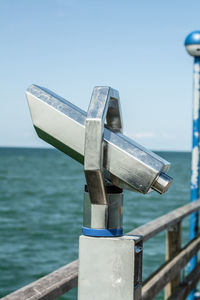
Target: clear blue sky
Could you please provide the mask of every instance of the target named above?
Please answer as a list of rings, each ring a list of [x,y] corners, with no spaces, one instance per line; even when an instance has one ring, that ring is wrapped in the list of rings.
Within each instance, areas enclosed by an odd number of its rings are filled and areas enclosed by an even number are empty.
[[[87,111],[87,109],[93,87],[97,85],[108,85],[119,90],[124,121],[125,133],[138,142],[151,149],[180,150],[190,150],[191,146],[192,98],[192,67],[193,59],[186,52],[183,45],[185,37],[190,31],[200,29],[200,1],[172,0],[167,1],[153,0],[136,1],[132,0],[121,1],[117,0],[31,0],[0,0],[0,146],[48,146],[35,135],[25,97],[25,91],[28,86],[33,83],[49,88]]]

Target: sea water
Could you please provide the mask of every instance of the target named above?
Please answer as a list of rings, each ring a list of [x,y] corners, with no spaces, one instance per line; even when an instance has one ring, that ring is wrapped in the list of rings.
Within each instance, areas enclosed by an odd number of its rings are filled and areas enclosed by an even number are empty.
[[[83,194],[85,181],[83,170],[83,166],[56,150],[49,149],[0,148],[0,298],[74,260],[78,258],[78,239],[81,232],[83,208]],[[156,152],[171,163],[171,168],[169,174],[175,179],[167,194],[161,195],[154,192],[147,195],[124,191],[124,232],[127,232],[189,202],[190,192],[190,153],[180,152]],[[165,231],[144,243],[143,260],[143,275],[144,279],[157,269],[160,264],[165,261]],[[182,246],[188,241],[188,217],[182,224]],[[74,289],[58,299],[77,300],[77,289]],[[156,299],[163,299],[162,292]]]

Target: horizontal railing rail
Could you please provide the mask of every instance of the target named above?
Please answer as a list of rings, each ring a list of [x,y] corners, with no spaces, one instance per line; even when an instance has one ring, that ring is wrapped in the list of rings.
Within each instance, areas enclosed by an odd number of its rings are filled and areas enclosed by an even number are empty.
[[[45,276],[10,294],[1,299],[8,300],[34,300],[39,299],[46,300],[55,299],[60,296],[67,292],[76,286],[78,282],[78,260],[77,260],[70,263]]]
[[[176,209],[172,211],[141,226],[135,229],[128,233],[128,234],[137,235],[142,235],[143,237],[143,241],[147,241],[149,239],[153,237],[162,231],[165,230],[170,227],[174,226],[179,222],[192,213],[198,210],[200,210],[200,199],[198,200],[193,202]]]
[[[179,278],[179,274],[181,270],[187,263],[197,252],[200,248],[200,235],[186,245],[183,249],[180,249],[180,230],[176,230],[177,225],[180,225],[182,220],[189,215],[198,210],[200,210],[200,200],[197,201],[190,203],[164,215],[150,222],[135,229],[128,233],[130,235],[142,235],[144,242],[153,237],[164,230],[168,230],[168,233],[173,232],[173,235],[169,234],[167,239],[168,255],[169,256],[165,264],[161,267],[144,282],[142,290],[142,299],[147,300],[151,300],[168,284],[168,288],[165,293],[165,299],[172,300],[179,300],[184,299],[194,287],[200,276],[200,265],[198,264],[194,271],[186,277],[184,282],[180,286]],[[65,266],[26,286],[2,298],[2,300],[44,300],[48,299],[49,300],[57,298],[76,286],[78,282],[78,259]],[[176,245],[172,247],[172,242],[179,241]],[[169,249],[174,248],[174,251],[170,252]]]

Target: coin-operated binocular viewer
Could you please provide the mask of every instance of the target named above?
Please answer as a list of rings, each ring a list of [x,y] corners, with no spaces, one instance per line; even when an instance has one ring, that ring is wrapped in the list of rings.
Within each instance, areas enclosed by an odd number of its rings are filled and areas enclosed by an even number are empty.
[[[79,271],[78,300],[132,300],[140,299],[141,295],[142,269],[142,237],[136,236],[124,236],[122,224],[123,204],[123,189],[127,189],[145,194],[152,190],[161,194],[165,192],[173,180],[166,173],[170,165],[167,161],[136,143],[123,134],[122,118],[118,91],[108,87],[95,87],[91,99],[87,113],[47,89],[33,85],[28,88],[26,93],[34,126],[39,137],[73,158],[83,164],[87,185],[85,186],[84,211],[82,234],[79,241]]]

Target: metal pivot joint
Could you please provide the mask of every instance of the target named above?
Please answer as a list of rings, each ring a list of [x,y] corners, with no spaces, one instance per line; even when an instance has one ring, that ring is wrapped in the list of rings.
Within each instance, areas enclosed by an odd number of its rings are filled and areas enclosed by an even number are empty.
[[[114,133],[122,132],[122,121],[119,94],[117,91],[109,87],[95,87],[93,91],[86,118],[85,125],[85,136],[84,159],[84,168],[87,185],[85,192],[84,207],[84,218],[82,231],[84,235],[95,236],[118,236],[122,235],[122,229],[121,225],[122,221],[122,207],[123,203],[122,194],[122,189],[110,184],[105,178],[103,166],[106,159],[106,150],[104,146],[104,126]]]

